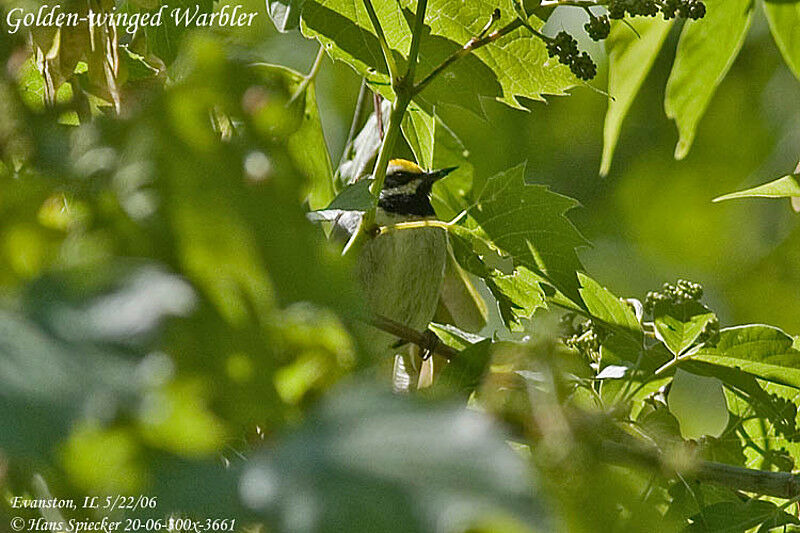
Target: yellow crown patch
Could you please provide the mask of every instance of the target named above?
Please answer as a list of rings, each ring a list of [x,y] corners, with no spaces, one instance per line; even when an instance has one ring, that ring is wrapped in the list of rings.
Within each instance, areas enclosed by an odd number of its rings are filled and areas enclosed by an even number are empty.
[[[412,173],[424,173],[424,170],[416,164],[410,161],[402,159],[393,159],[389,161],[389,167],[386,171],[400,171]]]

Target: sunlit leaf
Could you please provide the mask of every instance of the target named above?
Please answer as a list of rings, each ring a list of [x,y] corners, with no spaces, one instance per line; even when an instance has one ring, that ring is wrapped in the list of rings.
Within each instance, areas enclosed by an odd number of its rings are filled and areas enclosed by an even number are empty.
[[[578,290],[577,272],[582,268],[577,256],[576,247],[583,246],[588,243],[565,216],[565,212],[575,207],[577,203],[570,198],[551,192],[544,186],[526,184],[524,179],[525,165],[519,165],[489,178],[483,190],[476,194],[474,207],[470,208],[469,213],[484,234],[503,252],[511,256],[515,263],[544,274],[556,287],[567,295],[577,298]]]
[[[773,181],[749,189],[727,194],[716,198],[712,201],[717,202],[734,199],[755,197],[772,198],[800,197],[800,186],[797,175],[788,175]]]
[[[676,159],[683,159],[688,153],[694,139],[698,125],[719,85],[732,65],[738,54],[751,23],[754,3],[750,0],[708,0],[707,5],[707,15],[700,20],[687,22],[682,32],[675,61],[667,84],[665,106],[667,116],[675,120],[680,136],[675,152]]]
[[[764,6],[765,11],[772,35],[785,61],[796,77],[800,78],[800,3],[780,1],[765,1]]]
[[[714,313],[698,302],[693,300],[675,304],[668,302],[657,302],[653,313],[656,334],[665,344],[675,356],[679,355],[692,345],[703,333],[708,325],[716,319]]]
[[[608,92],[610,97],[605,119],[603,151],[600,174],[608,175],[623,121],[639,90],[660,51],[672,25],[672,21],[664,21],[659,17],[654,18],[635,18],[629,22],[636,31],[619,21],[613,23],[611,32],[605,43],[609,58]]]

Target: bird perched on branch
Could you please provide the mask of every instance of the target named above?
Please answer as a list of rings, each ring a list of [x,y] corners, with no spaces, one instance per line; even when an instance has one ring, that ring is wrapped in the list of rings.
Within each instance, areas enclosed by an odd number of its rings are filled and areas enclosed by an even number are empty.
[[[376,214],[376,223],[389,229],[367,240],[361,249],[357,264],[358,275],[365,293],[370,312],[390,319],[416,331],[426,331],[431,321],[438,315],[445,321],[457,322],[463,329],[474,330],[481,328],[487,319],[485,305],[466,275],[458,266],[449,250],[447,233],[442,227],[418,227],[391,230],[391,226],[399,223],[436,219],[430,196],[434,183],[451,173],[455,168],[426,171],[410,161],[396,159],[390,161]],[[393,382],[396,391],[427,386],[432,382],[434,358],[429,354],[415,354],[413,347],[398,352],[394,357]],[[375,330],[368,338],[380,348],[397,349],[396,337]]]

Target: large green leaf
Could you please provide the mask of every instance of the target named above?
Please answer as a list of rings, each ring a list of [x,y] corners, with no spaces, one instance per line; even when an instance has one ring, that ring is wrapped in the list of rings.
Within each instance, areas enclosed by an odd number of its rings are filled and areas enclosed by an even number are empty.
[[[698,302],[693,300],[676,304],[669,302],[657,302],[654,311],[654,323],[657,336],[675,356],[680,355],[696,341],[705,330],[706,326],[715,319],[714,313]]]
[[[524,179],[525,165],[522,164],[489,178],[483,190],[476,197],[475,202],[469,213],[484,234],[504,253],[511,256],[515,263],[544,274],[560,290],[570,297],[577,298],[578,294],[577,272],[582,268],[575,247],[587,245],[587,241],[563,214],[577,205],[574,200],[550,191],[544,186],[526,184]]]
[[[506,436],[499,432],[484,415],[457,406],[423,403],[365,387],[351,387],[330,399],[321,412],[278,445],[263,452],[248,463],[240,485],[244,502],[286,531],[303,530],[325,532],[352,531],[460,532],[479,521],[487,529],[499,516],[515,516],[542,530],[549,530],[549,509],[537,494],[531,469],[505,442]]]
[[[674,64],[667,83],[665,109],[667,116],[675,120],[679,133],[679,139],[674,156],[680,160],[687,155],[693,142],[698,125],[708,106],[717,87],[722,81],[739,53],[752,19],[753,0],[708,0],[707,5],[708,12],[703,19],[686,23],[681,35]]]
[[[606,49],[608,53],[609,69],[608,80],[609,106],[605,117],[603,153],[600,174],[608,175],[623,121],[652,65],[660,51],[673,22],[658,18],[637,18],[628,22],[635,28],[636,33],[625,23],[615,21],[612,25],[612,30],[606,42]]]
[[[692,361],[701,361],[739,369],[762,379],[793,387],[800,388],[800,352],[792,347],[794,339],[780,329],[764,325],[750,325],[722,329],[716,346],[704,346],[692,356]]]
[[[800,197],[800,183],[798,183],[798,175],[788,175],[776,180],[748,189],[731,193],[716,198],[712,201],[716,202],[734,199],[758,197],[769,198],[785,198]]]
[[[800,78],[800,3],[794,2],[766,1],[764,5],[765,11],[772,35],[785,61],[796,77]]]
[[[521,108],[519,97],[541,100],[544,94],[560,95],[576,81],[566,68],[549,58],[544,44],[527,30],[519,28],[495,42],[478,50],[453,64],[420,95],[419,99],[429,110],[437,103],[457,104],[481,114],[480,96],[495,97],[513,107]],[[301,28],[305,35],[319,40],[333,58],[345,61],[368,80],[386,96],[391,96],[382,52],[363,3],[350,0],[308,0],[304,6]],[[515,13],[510,0],[502,0],[499,5],[491,0],[475,0],[467,3],[453,0],[431,0],[427,6],[425,35],[422,40],[417,73],[419,79],[429,72],[480,32],[496,8],[500,7],[501,17],[494,27],[500,27],[514,20]],[[387,42],[402,68],[408,55],[416,1],[376,0],[372,3],[386,35]],[[531,16],[531,24],[539,29],[544,22]]]

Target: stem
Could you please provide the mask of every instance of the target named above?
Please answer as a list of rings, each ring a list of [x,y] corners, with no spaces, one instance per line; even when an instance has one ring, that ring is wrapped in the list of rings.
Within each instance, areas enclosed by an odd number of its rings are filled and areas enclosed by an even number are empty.
[[[704,482],[712,483],[733,489],[785,499],[797,499],[800,495],[800,476],[787,472],[776,472],[751,469],[714,462],[700,460],[695,468],[687,472],[676,472],[672,475],[683,475]],[[608,462],[619,464],[639,463],[643,466],[661,471],[669,464],[658,451],[639,447],[627,446],[613,442],[605,441],[601,444]]]
[[[320,69],[325,52],[323,46],[320,47],[310,70],[308,74],[303,79],[287,104],[288,106],[295,102],[300,97],[310,84],[316,77]]]
[[[362,79],[360,88],[356,102],[353,117],[343,151],[337,166],[337,175],[345,159],[348,157],[358,129],[366,100],[367,88],[367,84],[365,79]]]
[[[404,95],[401,91],[393,105],[386,131],[373,172],[373,182],[370,187],[370,191],[372,198],[371,208],[364,213],[358,229],[353,235],[343,250],[343,255],[349,254],[350,250],[357,249],[366,239],[374,225],[377,207],[385,179],[389,161],[400,134],[402,119],[410,102],[410,96]]]
[[[400,133],[402,119],[410,102],[410,98],[403,95],[398,95],[396,100],[393,105],[386,130],[373,173],[373,182],[370,187],[370,191],[373,197],[373,215],[379,199],[379,195],[382,190],[389,161]]]
[[[456,51],[439,65],[432,70],[429,74],[413,87],[412,91],[412,96],[416,96],[440,74],[458,60],[468,55],[473,51],[493,42],[522,26],[524,22],[518,19],[484,37],[476,37],[467,42],[462,48]]]
[[[377,36],[383,54],[393,87],[394,87],[398,79],[398,70],[391,50],[386,39],[385,34],[378,18],[371,0],[363,0],[364,5]]]
[[[422,35],[424,28],[424,21],[427,8],[427,4],[428,0],[418,0],[417,5],[415,22],[409,54],[407,71],[401,83],[411,86],[413,85],[421,42]]]
[[[375,327],[411,343],[415,344],[423,349],[442,356],[450,360],[458,356],[459,352],[452,348],[440,342],[431,342],[431,339],[426,335],[383,316],[377,315],[368,322]]]

